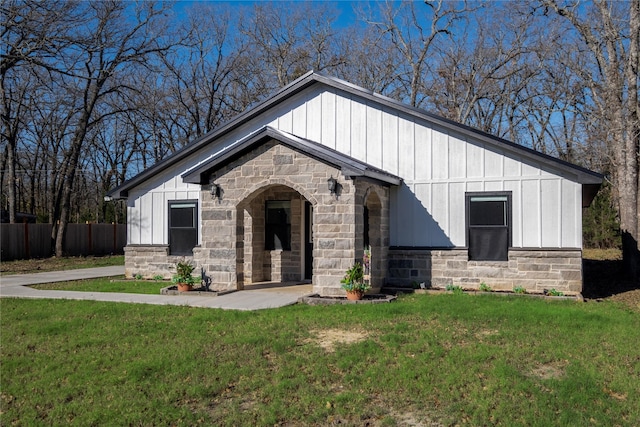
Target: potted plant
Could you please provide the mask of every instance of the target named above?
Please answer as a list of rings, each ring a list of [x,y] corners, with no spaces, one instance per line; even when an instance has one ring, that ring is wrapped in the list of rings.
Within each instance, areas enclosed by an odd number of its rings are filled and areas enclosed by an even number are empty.
[[[364,274],[370,274],[371,251],[371,246],[367,246],[364,248],[363,257],[363,262]]]
[[[192,274],[195,267],[190,261],[186,261],[182,260],[176,264],[176,274],[172,277],[172,281],[176,284],[179,292],[189,291],[193,289],[193,286],[196,281]]]
[[[357,262],[346,271],[345,277],[341,281],[342,287],[346,292],[348,300],[361,300],[364,294],[370,287],[364,280],[364,271],[362,263]]]

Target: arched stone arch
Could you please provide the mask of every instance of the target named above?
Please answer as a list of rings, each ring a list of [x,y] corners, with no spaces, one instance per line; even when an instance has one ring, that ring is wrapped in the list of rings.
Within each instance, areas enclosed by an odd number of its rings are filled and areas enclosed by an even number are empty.
[[[388,189],[378,185],[370,184],[364,188],[362,203],[362,235],[357,240],[362,246],[363,256],[368,248],[370,251],[368,271],[370,278],[370,283],[374,292],[379,291],[384,284],[387,269],[388,247],[388,213]]]
[[[236,207],[236,229],[237,249],[236,269],[239,278],[238,289],[242,289],[245,284],[266,281],[277,281],[286,282],[304,280],[305,276],[308,246],[305,244],[307,240],[306,215],[310,214],[306,207],[306,201],[313,206],[317,204],[317,199],[302,187],[282,178],[269,178],[243,192]],[[286,248],[276,248],[268,249],[266,244],[267,224],[267,204],[271,201],[281,201],[288,202],[288,211],[290,234],[290,246]]]
[[[238,203],[238,207],[242,207],[246,203],[250,202],[254,196],[275,185],[280,185],[288,187],[296,191],[314,206],[318,205],[318,201],[314,195],[309,192],[303,187],[285,178],[277,177],[268,177],[263,181],[246,190],[239,198],[240,202]]]

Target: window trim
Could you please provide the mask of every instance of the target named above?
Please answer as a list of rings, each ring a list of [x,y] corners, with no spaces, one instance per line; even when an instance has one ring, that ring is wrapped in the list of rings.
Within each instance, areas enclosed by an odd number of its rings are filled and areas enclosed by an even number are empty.
[[[512,191],[487,191],[483,192],[465,192],[465,244],[467,248],[469,260],[471,260],[470,243],[470,232],[472,228],[507,228],[507,259],[495,260],[485,260],[475,259],[472,261],[502,262],[508,261],[508,252],[512,247],[512,237],[513,233],[512,226],[513,225],[512,218]],[[489,199],[494,198],[506,198],[505,203],[507,225],[470,225],[470,214],[472,198],[484,198]]]
[[[198,199],[179,199],[177,200],[169,200],[167,206],[167,216],[168,236],[169,255],[174,256],[193,256],[193,247],[190,252],[181,252],[177,253],[172,251],[172,229],[193,229],[195,232],[194,248],[198,245]],[[193,205],[193,227],[172,227],[171,220],[172,217],[171,210],[176,205]]]

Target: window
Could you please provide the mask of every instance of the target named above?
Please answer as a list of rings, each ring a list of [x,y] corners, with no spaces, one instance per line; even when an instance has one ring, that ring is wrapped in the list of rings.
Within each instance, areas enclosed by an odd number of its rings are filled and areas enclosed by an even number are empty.
[[[291,216],[290,201],[267,201],[265,209],[265,250],[272,250],[279,249],[284,250],[291,250]]]
[[[197,244],[197,201],[193,200],[184,200],[180,201],[169,201],[169,251],[170,255],[193,255],[193,249]]]
[[[497,192],[495,193],[467,193],[466,197],[467,223],[467,243],[469,254],[469,260],[490,261],[508,261],[508,249],[511,244],[511,232],[510,228],[511,218],[511,192]]]

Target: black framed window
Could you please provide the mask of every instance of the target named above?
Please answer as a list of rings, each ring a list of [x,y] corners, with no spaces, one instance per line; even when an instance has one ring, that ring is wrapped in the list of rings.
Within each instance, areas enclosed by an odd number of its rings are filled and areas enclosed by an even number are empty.
[[[466,193],[467,241],[469,260],[488,261],[508,261],[508,249],[511,245],[511,192],[492,192],[490,193]]]
[[[170,255],[193,255],[193,249],[197,244],[197,200],[179,200],[179,201],[169,201],[169,251]]]
[[[274,250],[278,249],[285,250],[291,250],[291,212],[290,201],[266,201],[265,212],[265,250]]]

